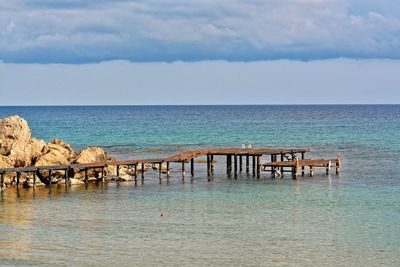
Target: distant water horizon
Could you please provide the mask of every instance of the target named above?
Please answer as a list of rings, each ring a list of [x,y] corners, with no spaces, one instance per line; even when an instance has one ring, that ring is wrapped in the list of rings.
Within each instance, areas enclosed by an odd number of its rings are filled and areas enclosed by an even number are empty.
[[[228,178],[223,167],[217,169],[214,179],[207,183],[205,169],[199,165],[195,178],[182,181],[174,171],[170,182],[159,184],[157,174],[149,173],[143,185],[130,183],[99,186],[45,189],[19,191],[8,190],[0,196],[0,264],[11,265],[15,264],[32,265],[38,264],[63,265],[72,248],[76,253],[71,263],[75,265],[165,265],[169,266],[196,265],[220,266],[237,265],[268,266],[307,266],[311,265],[342,266],[399,266],[400,244],[400,163],[400,105],[358,105],[238,105],[88,106],[0,106],[0,118],[16,114],[27,120],[32,130],[32,136],[47,141],[57,137],[70,144],[77,150],[90,146],[102,146],[115,157],[127,159],[170,155],[183,150],[217,147],[239,147],[243,144],[250,144],[254,147],[310,147],[314,158],[342,157],[343,167],[340,176],[320,174],[295,181],[288,178],[274,180],[265,172],[258,180],[241,173],[236,180]]]

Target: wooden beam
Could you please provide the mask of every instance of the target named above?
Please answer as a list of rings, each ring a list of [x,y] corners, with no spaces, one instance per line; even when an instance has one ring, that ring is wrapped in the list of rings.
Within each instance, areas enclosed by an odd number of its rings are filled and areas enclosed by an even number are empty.
[[[185,163],[186,162],[182,161],[182,167],[181,172],[182,170],[182,177],[186,176],[185,175]]]
[[[210,156],[211,161],[210,165],[211,164],[210,168],[211,166],[211,174],[213,174],[214,170],[214,163],[213,165],[214,161],[214,156],[212,153]]]
[[[191,170],[191,175],[193,178],[194,174],[194,158],[191,158],[190,162]]]
[[[51,187],[52,183],[51,174],[52,176],[52,170],[51,169],[47,172],[49,172],[48,177],[48,186]]]
[[[227,172],[229,175],[232,171],[232,157],[231,155],[227,155],[227,161],[226,159],[227,165]]]
[[[249,163],[249,156],[247,153],[246,158],[246,173],[249,173],[249,168],[250,170]]]
[[[17,188],[18,188],[20,181],[20,172],[17,172],[16,175],[16,184]]]
[[[328,175],[330,171],[331,167],[331,161],[329,161],[326,167],[326,174]]]
[[[239,155],[239,171],[242,172],[243,168],[242,164],[243,158],[242,160],[242,155]]]
[[[299,162],[298,160],[294,161],[296,162],[294,166],[292,168],[292,177],[293,179],[297,179],[297,174],[299,165],[298,161]]]
[[[169,166],[170,162],[166,162],[167,174],[167,179],[169,177],[170,173],[170,167]]]
[[[252,168],[253,176],[255,176],[256,172],[256,156],[254,155],[252,155]]]
[[[134,181],[137,182],[137,164],[134,164]]]
[[[211,176],[211,172],[210,159],[210,155],[205,156],[207,157],[207,175],[208,177]]]
[[[4,189],[4,173],[0,173],[0,191],[3,191]]]
[[[339,175],[341,166],[341,161],[340,156],[338,153],[337,157],[336,161],[337,159],[336,166],[336,174]]]
[[[69,176],[68,169],[65,169],[65,176],[64,174],[65,180],[65,186],[68,186],[69,182]],[[34,178],[34,183],[35,185],[36,176],[37,175],[33,174],[34,176],[33,180]]]
[[[234,155],[234,176],[237,177],[237,155]]]

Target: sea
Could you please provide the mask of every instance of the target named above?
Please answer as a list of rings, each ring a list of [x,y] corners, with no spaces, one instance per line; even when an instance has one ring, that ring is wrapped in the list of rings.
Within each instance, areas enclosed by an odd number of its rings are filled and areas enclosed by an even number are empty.
[[[27,189],[8,188],[0,194],[0,266],[263,266],[400,266],[400,105],[235,105],[231,106],[66,106],[0,107],[0,118],[16,114],[27,120],[34,137],[49,141],[57,136],[78,151],[88,146],[101,146],[115,158],[126,159],[161,157],[192,149],[241,147],[250,144],[254,147],[309,147],[312,151],[306,156],[314,158],[335,158],[339,153],[343,162],[340,175],[317,172],[312,178],[308,174],[295,181],[288,175],[280,179],[272,179],[270,173],[262,172],[259,180],[243,171],[235,178],[227,175],[224,157],[215,157],[217,166],[212,179],[208,180],[205,164],[195,163],[195,177],[186,176],[182,178],[179,165],[172,165],[171,177],[159,182],[157,172],[146,172],[144,181],[87,185],[80,186]],[[262,157],[263,162],[269,161],[268,157]]]

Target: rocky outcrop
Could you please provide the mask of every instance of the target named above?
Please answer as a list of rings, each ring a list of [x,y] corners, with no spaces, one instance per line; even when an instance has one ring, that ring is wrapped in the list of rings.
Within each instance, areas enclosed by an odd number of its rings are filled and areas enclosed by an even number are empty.
[[[37,138],[33,138],[30,140],[31,152],[31,158],[32,162],[36,162],[38,158],[45,154],[49,151],[49,149],[46,143],[42,140],[36,139]]]
[[[71,146],[56,138],[47,143],[42,140],[31,138],[31,131],[26,121],[18,116],[12,116],[0,120],[0,168],[5,168],[33,166],[68,165],[73,163],[80,164],[108,161],[112,159],[108,153],[100,147],[90,147],[83,150],[77,154],[71,147]],[[119,173],[119,177],[115,177],[116,173],[116,166],[107,166],[104,171],[108,180],[130,181],[133,179],[134,171],[132,167],[120,166]],[[77,169],[71,169],[69,175],[72,184],[82,184],[84,177],[84,171]],[[62,171],[53,171],[52,176],[51,183],[64,183],[63,177],[65,173]],[[27,187],[31,186],[33,180],[30,174],[22,174],[19,181]],[[48,176],[48,172],[43,170],[36,174],[39,179],[44,184],[49,183]],[[89,170],[90,180],[100,178],[100,170]],[[6,175],[6,184],[15,180],[15,174],[11,173]],[[137,170],[140,172],[140,165]]]
[[[12,116],[0,120],[0,155],[7,157],[11,161],[13,166],[18,167],[26,166],[31,164],[31,132],[27,122],[23,119],[18,116]]]
[[[102,148],[98,147],[90,147],[81,151],[76,157],[74,163],[82,164],[87,163],[99,162],[103,162],[111,159],[111,158]]]
[[[65,143],[61,140],[57,138],[55,138],[48,143],[48,149],[51,151],[58,151],[63,157],[69,161],[73,161],[73,160],[76,155],[76,154],[71,147],[71,146]]]
[[[73,160],[75,153],[71,147],[59,139],[54,139],[47,144],[42,147],[44,153],[36,158],[34,166],[58,165],[68,165]],[[37,147],[40,148],[43,143]]]
[[[39,157],[35,163],[35,166],[40,166],[59,165],[66,165],[70,164],[70,163],[66,157],[59,151],[57,150],[51,149],[45,154]]]
[[[13,167],[13,163],[14,163],[12,160],[5,156],[1,155],[0,156],[0,168],[9,168]]]

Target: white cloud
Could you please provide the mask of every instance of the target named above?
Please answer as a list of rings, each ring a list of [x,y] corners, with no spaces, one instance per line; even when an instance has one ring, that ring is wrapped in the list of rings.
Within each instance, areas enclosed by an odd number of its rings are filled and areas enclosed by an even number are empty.
[[[374,5],[370,0],[365,7],[356,0],[272,0],[260,1],[230,0],[193,0],[189,1],[177,0],[168,1],[158,0],[136,1],[80,1],[76,0],[46,1],[11,1],[0,0],[0,58],[10,61],[62,61],[69,57],[76,60],[128,59],[139,60],[211,59],[215,58],[243,60],[277,58],[297,58],[306,59],[332,57],[377,57],[400,58],[400,14],[381,8],[379,3],[392,7],[390,0],[383,0]],[[51,60],[52,56],[59,60]]]

